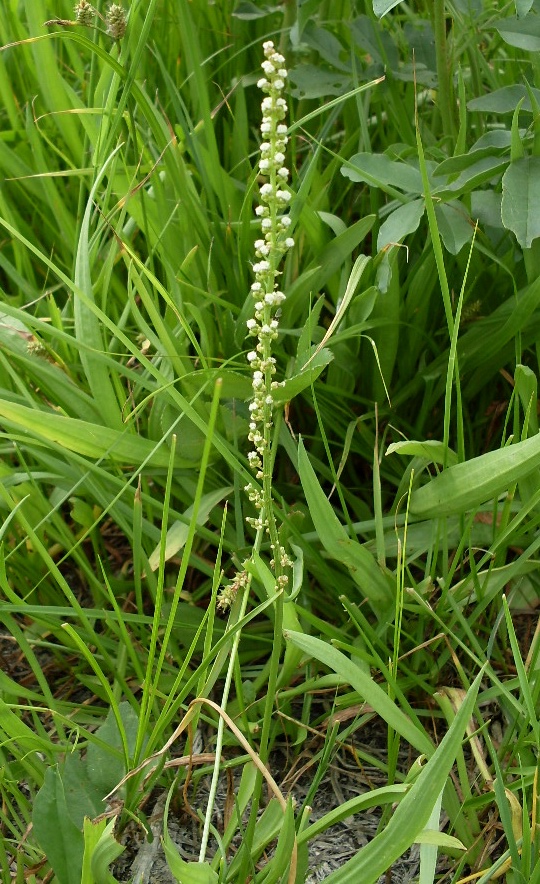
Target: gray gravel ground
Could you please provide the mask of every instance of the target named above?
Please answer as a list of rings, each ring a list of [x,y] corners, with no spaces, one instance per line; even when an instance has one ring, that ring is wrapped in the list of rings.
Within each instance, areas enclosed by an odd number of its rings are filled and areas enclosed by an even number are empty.
[[[365,813],[348,818],[320,835],[309,847],[309,869],[305,884],[316,884],[325,880],[331,872],[341,867],[375,836],[381,813],[375,808]],[[159,796],[149,820],[155,837],[151,844],[140,837],[135,838],[128,828],[126,850],[112,871],[119,881],[137,884],[176,884],[168,868],[160,841],[162,831],[164,796]],[[344,752],[337,756],[322,782],[312,802],[311,823],[348,799],[382,784],[379,771],[375,768],[361,768]],[[169,816],[169,833],[181,856],[187,861],[198,860],[200,828],[196,821],[186,814],[176,817]],[[418,880],[419,851],[414,847],[408,854],[395,864],[390,872],[380,878],[379,884],[410,884]],[[303,801],[309,787],[311,778],[308,771],[289,788],[299,803]],[[197,806],[204,809],[211,779],[205,776],[199,783],[196,796]],[[224,777],[218,790],[216,824],[220,827],[219,808],[225,804],[226,784]],[[283,758],[276,757],[272,774],[276,776],[276,764],[283,762]],[[405,755],[403,761],[407,765],[411,762]],[[284,790],[288,787],[285,779]]]

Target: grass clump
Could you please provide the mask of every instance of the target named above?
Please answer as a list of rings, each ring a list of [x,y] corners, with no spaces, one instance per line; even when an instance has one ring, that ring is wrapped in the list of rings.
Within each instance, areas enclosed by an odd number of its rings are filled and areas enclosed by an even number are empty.
[[[377,806],[380,823],[370,842],[328,873],[329,881],[376,881],[418,843],[417,881],[538,881],[538,860],[538,462],[538,241],[533,201],[537,178],[536,3],[521,3],[516,17],[493,2],[424,4],[344,2],[308,6],[186,2],[113,5],[36,1],[7,9],[0,24],[2,293],[0,339],[2,675],[0,685],[1,878],[7,880],[83,882],[119,880],[115,864],[128,826],[147,837],[157,803],[167,862],[176,881],[308,881],[314,840],[338,822]],[[312,820],[309,809],[343,746],[358,767],[377,770],[374,786]],[[186,807],[199,818],[197,851],[181,852],[166,825]],[[286,774],[306,752],[310,782],[300,805],[287,794]],[[225,819],[218,825],[220,776],[238,770]],[[371,726],[384,736],[384,752],[363,738]]]

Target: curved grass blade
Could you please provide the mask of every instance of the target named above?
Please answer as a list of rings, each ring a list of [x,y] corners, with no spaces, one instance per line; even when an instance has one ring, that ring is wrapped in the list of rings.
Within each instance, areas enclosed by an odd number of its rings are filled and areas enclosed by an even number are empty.
[[[468,691],[465,700],[443,740],[419,775],[411,789],[400,803],[385,829],[341,868],[327,877],[328,884],[374,884],[379,878],[414,842],[426,826],[440,794],[444,787],[462,741],[465,730],[473,711],[483,671],[481,671]]]
[[[392,701],[388,695],[370,676],[366,674],[346,656],[331,645],[313,636],[288,630],[284,630],[285,638],[341,676],[390,726],[420,752],[431,757],[433,753],[433,745],[422,729],[411,721],[399,707]]]

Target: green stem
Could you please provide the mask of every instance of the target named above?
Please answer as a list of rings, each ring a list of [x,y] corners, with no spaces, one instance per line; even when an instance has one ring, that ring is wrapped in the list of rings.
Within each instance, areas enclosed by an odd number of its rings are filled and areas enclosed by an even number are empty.
[[[201,841],[199,857],[199,863],[204,863],[210,832],[211,820],[219,779],[225,722],[223,717],[219,716],[216,741],[215,759],[207,807]],[[229,661],[221,701],[221,709],[226,710],[233,677],[241,634],[239,629],[235,634],[231,648]],[[241,619],[245,616],[251,585],[251,578],[249,577],[244,590],[237,619]],[[262,530],[257,533],[255,544],[260,543],[262,538]]]
[[[433,10],[434,30],[437,64],[438,90],[438,103],[441,116],[444,136],[451,141],[455,138],[456,128],[454,110],[454,96],[452,78],[449,64],[444,0],[433,0]]]
[[[286,55],[287,46],[289,33],[296,19],[297,7],[297,0],[284,0],[283,5],[283,22],[279,45],[279,51],[284,55]]]

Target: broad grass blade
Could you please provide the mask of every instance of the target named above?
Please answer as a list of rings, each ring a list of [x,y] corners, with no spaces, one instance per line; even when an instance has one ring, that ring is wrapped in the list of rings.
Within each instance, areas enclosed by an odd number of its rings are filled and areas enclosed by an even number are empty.
[[[448,468],[428,484],[417,490],[411,495],[410,510],[414,515],[423,518],[452,515],[471,510],[496,497],[540,465],[540,434],[531,438],[499,450],[488,453]]]

